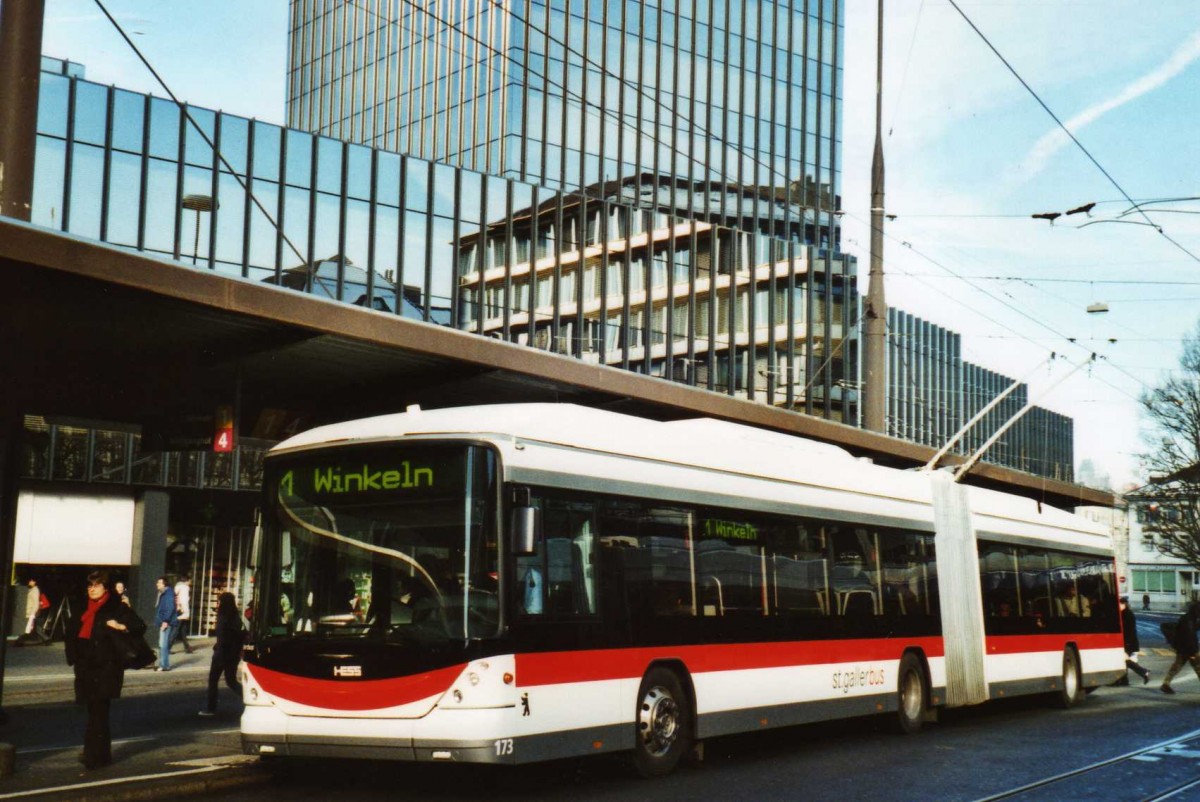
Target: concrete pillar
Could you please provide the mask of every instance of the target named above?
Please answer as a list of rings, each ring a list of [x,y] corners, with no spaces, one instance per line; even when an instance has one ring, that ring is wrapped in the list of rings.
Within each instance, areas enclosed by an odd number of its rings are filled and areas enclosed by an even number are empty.
[[[15,407],[9,408],[0,408],[0,690],[3,686],[7,646],[5,626],[13,612],[13,591],[8,584],[12,572],[16,522],[20,442],[24,428],[23,419]],[[0,708],[0,725],[7,724],[7,716]]]
[[[163,574],[165,566],[166,539],[168,528],[170,498],[167,492],[156,490],[145,490],[136,501],[129,583],[130,603],[148,625],[152,625],[157,600],[156,579]]]
[[[31,219],[38,108],[44,8],[44,0],[21,0],[0,4],[0,180],[0,215],[27,221]]]

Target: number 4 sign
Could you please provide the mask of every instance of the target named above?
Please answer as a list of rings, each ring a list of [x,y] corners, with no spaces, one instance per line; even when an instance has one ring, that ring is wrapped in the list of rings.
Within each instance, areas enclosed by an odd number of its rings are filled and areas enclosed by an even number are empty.
[[[235,444],[233,412],[232,407],[228,405],[217,406],[215,417],[215,432],[213,442],[213,452],[224,453],[232,452]]]

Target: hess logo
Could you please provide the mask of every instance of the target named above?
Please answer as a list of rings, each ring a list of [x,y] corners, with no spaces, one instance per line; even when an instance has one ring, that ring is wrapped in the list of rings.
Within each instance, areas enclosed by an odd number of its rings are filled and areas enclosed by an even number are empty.
[[[333,676],[342,678],[351,677],[362,677],[362,667],[358,665],[340,665],[333,667]]]

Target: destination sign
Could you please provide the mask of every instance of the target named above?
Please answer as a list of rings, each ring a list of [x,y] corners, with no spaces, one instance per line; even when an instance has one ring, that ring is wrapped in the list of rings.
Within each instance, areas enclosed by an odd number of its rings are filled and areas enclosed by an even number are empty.
[[[331,467],[286,472],[280,479],[280,490],[290,496],[295,496],[298,487],[318,495],[355,494],[374,491],[409,489],[434,486],[434,470],[430,467],[415,467],[408,461],[404,461],[391,468],[377,468],[367,463],[355,468]],[[302,490],[300,495],[308,495]]]
[[[423,449],[419,451],[387,452],[376,450],[365,454],[362,450],[352,454],[327,454],[320,458],[309,457],[287,464],[277,476],[277,487],[282,498],[301,498],[309,500],[395,495],[422,495],[462,487],[464,466],[462,450],[452,453],[442,450]]]
[[[705,519],[703,526],[703,537],[708,538],[721,539],[729,541],[757,542],[759,535],[757,528],[752,524],[745,522],[738,522],[713,519]]]

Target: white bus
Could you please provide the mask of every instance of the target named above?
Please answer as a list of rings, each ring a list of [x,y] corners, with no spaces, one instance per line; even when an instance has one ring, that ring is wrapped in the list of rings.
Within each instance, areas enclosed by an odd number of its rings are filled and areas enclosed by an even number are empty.
[[[899,729],[913,733],[939,709],[1020,694],[1049,693],[1065,706],[1124,674],[1124,664],[1110,540],[1094,523],[1031,500],[953,483],[948,476],[874,466],[834,446],[712,419],[659,422],[572,405],[513,404],[409,412],[320,427],[279,444],[266,458],[264,521],[256,558],[253,646],[246,651],[242,742],[247,753],[277,756],[333,756],[513,764],[600,752],[629,751],[642,774],[665,774],[701,740],[725,734],[880,713],[894,716]]]

